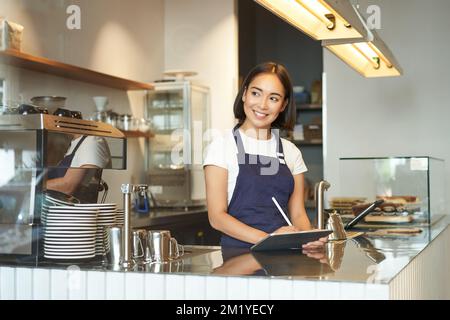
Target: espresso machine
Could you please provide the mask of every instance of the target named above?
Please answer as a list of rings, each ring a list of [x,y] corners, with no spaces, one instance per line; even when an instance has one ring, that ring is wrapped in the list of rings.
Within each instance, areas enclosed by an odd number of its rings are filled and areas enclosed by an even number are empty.
[[[46,190],[48,173],[52,168],[64,166],[62,161],[73,137],[92,136],[100,137],[109,150],[111,158],[108,165],[103,168],[90,170],[98,170],[100,174],[84,175],[90,179],[86,182],[87,186],[101,187],[101,171],[113,169],[122,170],[126,168],[126,139],[122,132],[108,124],[80,119],[44,114],[33,114],[23,115],[12,114],[0,116],[0,246],[0,260],[34,264],[39,261],[42,244],[40,232],[42,226],[41,215],[44,194]],[[96,202],[97,193],[87,192],[77,194],[78,201],[87,203]]]

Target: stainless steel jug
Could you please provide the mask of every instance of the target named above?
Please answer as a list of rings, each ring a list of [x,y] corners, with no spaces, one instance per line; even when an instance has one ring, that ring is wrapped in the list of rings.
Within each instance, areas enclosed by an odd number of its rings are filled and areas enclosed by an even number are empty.
[[[147,243],[147,230],[143,229],[137,229],[139,230],[134,230],[132,233],[132,257],[135,263],[140,263],[144,262],[145,258]]]
[[[347,237],[341,217],[335,210],[334,212],[330,213],[327,225],[327,229],[333,231],[333,232],[329,237],[330,240],[345,240]]]
[[[123,260],[124,254],[122,243],[123,227],[119,226],[106,226],[107,242],[106,247],[109,250],[106,252],[106,256],[108,264],[116,266],[121,264]]]
[[[148,232],[146,254],[145,258],[146,262],[166,263],[172,260],[177,259],[183,255],[184,251],[183,247],[177,243],[176,239],[171,237],[171,234],[169,230],[149,230]]]

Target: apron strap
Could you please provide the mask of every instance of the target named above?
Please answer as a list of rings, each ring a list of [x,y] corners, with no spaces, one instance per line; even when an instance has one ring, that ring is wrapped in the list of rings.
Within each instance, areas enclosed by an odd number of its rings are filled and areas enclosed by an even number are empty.
[[[239,125],[236,125],[233,129],[233,133],[235,141],[237,146],[238,152],[239,153],[245,154],[245,150],[243,144],[242,139],[238,130],[239,129]]]
[[[239,124],[237,124],[233,129],[233,133],[234,137],[237,147],[238,151],[237,155],[238,165],[244,164],[246,163],[245,150],[243,144],[242,139],[239,132]],[[256,159],[252,159],[252,162],[256,161],[254,160]]]
[[[245,151],[242,140],[241,136],[238,130],[239,128],[239,124],[233,128],[233,135],[237,146],[238,152],[238,163],[241,164],[245,162]],[[275,137],[276,143],[276,155],[279,160],[281,164],[286,164],[285,159],[283,147],[281,139],[279,135],[279,129],[274,129],[276,130],[271,130],[271,135],[272,133]],[[254,163],[256,159],[251,159],[254,157],[252,157],[251,156],[250,163]]]
[[[76,152],[79,148],[83,142],[87,137],[88,136],[83,136],[77,144],[74,149],[70,155],[71,156],[75,155]]]
[[[285,159],[283,147],[281,139],[279,135],[279,129],[276,129],[271,131],[274,135],[276,140],[277,145],[276,148],[276,155],[280,162],[280,163],[285,164],[286,164]]]

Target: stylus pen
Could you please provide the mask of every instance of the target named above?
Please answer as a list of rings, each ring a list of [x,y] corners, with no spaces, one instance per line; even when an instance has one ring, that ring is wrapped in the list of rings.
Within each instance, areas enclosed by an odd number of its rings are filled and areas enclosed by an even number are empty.
[[[273,196],[272,199],[272,200],[275,204],[285,220],[288,224],[290,226],[292,226],[292,224],[277,201]]]

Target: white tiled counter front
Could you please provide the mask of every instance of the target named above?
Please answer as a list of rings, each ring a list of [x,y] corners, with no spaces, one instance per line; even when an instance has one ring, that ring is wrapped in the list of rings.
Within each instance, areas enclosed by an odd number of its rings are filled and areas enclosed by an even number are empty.
[[[73,271],[1,267],[0,271],[1,277],[1,299],[106,299],[110,300],[119,299],[146,299],[203,300],[207,299],[220,300],[262,300],[273,299],[280,300],[303,299],[389,299],[389,285],[336,282],[328,282],[280,279],[271,279],[225,276],[202,276],[192,275],[127,273],[107,271]]]
[[[60,266],[30,267],[1,265],[0,270],[0,299],[156,299],[197,300],[212,299],[216,300],[239,299],[261,300],[272,299],[282,300],[301,299],[450,299],[450,229],[445,218],[440,224],[428,229],[418,238],[388,239],[379,239],[369,238],[372,244],[370,248],[363,242],[347,243],[342,259],[331,272],[312,274],[310,269],[306,274],[297,273],[271,276],[270,272],[276,272],[267,267],[266,275],[256,274],[249,276],[228,271],[218,275],[212,274],[224,264],[221,250],[215,250],[203,255],[201,259],[191,259],[180,273],[156,273],[140,271],[112,271],[104,269],[94,270],[84,267],[70,266],[66,268]],[[360,264],[359,269],[353,265]]]

